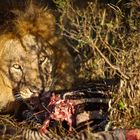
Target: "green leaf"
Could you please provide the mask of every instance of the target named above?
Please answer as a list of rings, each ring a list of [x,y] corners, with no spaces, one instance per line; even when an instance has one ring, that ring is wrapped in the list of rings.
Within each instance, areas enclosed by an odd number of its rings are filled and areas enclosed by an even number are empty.
[[[125,108],[125,103],[122,101],[120,101],[118,105],[120,110],[124,110]]]

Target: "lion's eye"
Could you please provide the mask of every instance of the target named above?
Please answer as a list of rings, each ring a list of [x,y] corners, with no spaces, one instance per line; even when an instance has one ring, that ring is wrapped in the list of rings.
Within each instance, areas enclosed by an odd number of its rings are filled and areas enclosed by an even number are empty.
[[[21,66],[18,64],[13,64],[13,66],[12,67],[16,69],[21,69]]]
[[[46,59],[46,56],[41,56],[39,59],[39,63],[43,63]]]

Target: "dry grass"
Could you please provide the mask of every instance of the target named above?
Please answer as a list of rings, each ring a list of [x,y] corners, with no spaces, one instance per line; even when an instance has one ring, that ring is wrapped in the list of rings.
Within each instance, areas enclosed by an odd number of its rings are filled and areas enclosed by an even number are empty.
[[[119,88],[115,91],[113,95],[113,99],[110,108],[110,121],[114,127],[127,128],[133,128],[135,127],[140,128],[140,32],[139,34],[140,26],[140,14],[137,8],[140,8],[140,4],[138,0],[134,0],[124,5],[119,6],[110,4],[108,5],[101,5],[97,3],[89,3],[89,6],[85,9],[77,9],[73,7],[69,0],[57,0],[58,9],[60,13],[60,21],[58,24],[62,34],[69,45],[74,55],[74,60],[76,64],[76,69],[79,79],[89,80],[94,79],[106,78],[119,77],[121,80]],[[8,117],[0,116],[1,119],[0,124],[9,124],[15,128],[16,124],[14,120]]]
[[[72,4],[67,0],[65,0],[65,6],[62,5],[61,0],[57,0],[61,3],[58,3],[61,14],[59,27],[61,28],[62,34],[65,38],[66,42],[73,48],[76,53],[75,58],[75,62],[77,65],[77,72],[80,78],[87,80],[105,78],[111,78],[115,76],[119,77],[121,80],[119,89],[114,93],[112,102],[110,110],[110,120],[114,127],[131,128],[136,127],[140,127],[140,54],[140,35],[139,31],[140,27],[140,13],[138,10],[140,7],[139,1],[135,0],[120,6],[118,2],[116,5],[111,4],[105,5],[101,5],[96,2],[91,3],[84,9],[79,9],[73,8]]]

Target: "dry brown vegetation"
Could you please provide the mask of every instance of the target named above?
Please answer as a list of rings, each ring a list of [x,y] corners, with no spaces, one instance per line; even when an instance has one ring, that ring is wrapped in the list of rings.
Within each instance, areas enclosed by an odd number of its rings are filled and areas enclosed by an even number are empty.
[[[83,9],[73,8],[72,4],[68,1],[61,3],[61,0],[58,0],[59,9],[61,14],[59,27],[61,28],[62,32],[61,32],[68,44],[75,50],[76,54],[75,61],[78,65],[78,70],[79,78],[90,80],[93,79],[107,78],[118,77],[121,79],[119,89],[115,92],[113,96],[113,100],[110,109],[110,121],[115,127],[130,128],[136,127],[140,127],[140,55],[140,31],[140,4],[138,0],[130,1],[128,3],[120,4],[119,1],[116,5],[110,4],[103,5],[96,2],[90,2],[87,7]]]
[[[140,31],[140,2],[137,0],[130,0],[129,3],[120,4],[119,1],[116,5],[110,4],[102,4],[95,2],[90,2],[87,7],[80,9],[72,4],[69,0],[55,0],[60,16],[58,24],[58,28],[60,29],[61,33],[73,54],[73,56],[76,66],[76,71],[78,75],[79,79],[90,80],[118,77],[120,78],[120,83],[119,87],[113,94],[113,99],[110,106],[110,122],[114,127],[121,128],[127,128],[127,129],[136,127],[140,129]],[[0,122],[1,124],[3,121]]]

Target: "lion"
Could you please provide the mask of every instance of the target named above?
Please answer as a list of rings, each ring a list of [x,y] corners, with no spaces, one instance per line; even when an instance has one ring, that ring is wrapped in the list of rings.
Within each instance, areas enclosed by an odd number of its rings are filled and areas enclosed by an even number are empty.
[[[7,22],[11,24],[7,26],[7,28],[0,32],[0,112],[3,113],[16,112],[20,105],[16,99],[15,94],[19,93],[23,99],[27,99],[33,96],[37,96],[44,92],[55,90],[59,90],[70,89],[75,81],[74,72],[74,65],[72,59],[72,57],[69,52],[66,46],[61,43],[61,38],[56,35],[56,21],[54,16],[49,9],[40,7],[30,3],[31,4],[24,9],[26,10],[17,10],[12,13],[14,18]]]

